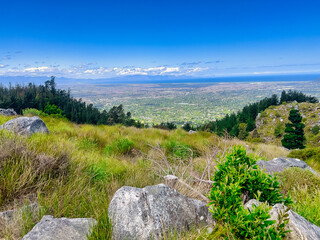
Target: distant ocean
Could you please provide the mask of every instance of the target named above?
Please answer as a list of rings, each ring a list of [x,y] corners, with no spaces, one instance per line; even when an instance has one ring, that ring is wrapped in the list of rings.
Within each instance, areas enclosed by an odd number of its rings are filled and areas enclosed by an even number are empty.
[[[132,76],[120,77],[108,79],[78,79],[58,77],[56,79],[57,84],[60,85],[92,84],[97,85],[105,85],[128,84],[197,84],[204,83],[211,84],[209,83],[238,82],[272,82],[305,81],[315,81],[320,79],[320,72],[319,74],[279,75],[258,76],[226,77],[200,78],[181,78],[166,76]],[[22,84],[26,84],[31,82],[37,84],[42,84],[51,77],[30,77],[20,76],[14,77],[0,76],[0,84],[7,85],[10,83],[15,84],[17,83]]]
[[[279,75],[257,76],[225,77],[203,78],[176,79],[158,79],[155,77],[151,79],[139,79],[139,78],[127,80],[126,79],[106,80],[101,80],[91,81],[92,84],[155,84],[186,83],[212,83],[235,82],[280,82],[285,81],[283,82],[294,81],[313,81],[320,80],[320,74],[307,74],[303,75]]]

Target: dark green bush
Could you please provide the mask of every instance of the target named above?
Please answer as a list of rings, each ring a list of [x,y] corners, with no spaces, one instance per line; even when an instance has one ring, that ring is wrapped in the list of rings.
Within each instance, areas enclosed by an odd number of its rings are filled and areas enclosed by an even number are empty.
[[[221,223],[230,225],[236,238],[245,239],[264,239],[267,237],[272,237],[272,239],[281,239],[285,233],[284,227],[282,224],[275,226],[273,221],[268,220],[270,216],[267,207],[260,206],[255,208],[251,211],[245,209],[243,203],[251,199],[256,199],[271,205],[278,203],[291,204],[291,199],[282,195],[280,191],[280,184],[276,177],[271,176],[260,170],[256,163],[257,159],[255,157],[246,155],[246,149],[240,146],[236,146],[225,158],[225,160],[218,163],[216,172],[213,178],[214,182],[209,197],[210,201],[209,206],[215,220]]]

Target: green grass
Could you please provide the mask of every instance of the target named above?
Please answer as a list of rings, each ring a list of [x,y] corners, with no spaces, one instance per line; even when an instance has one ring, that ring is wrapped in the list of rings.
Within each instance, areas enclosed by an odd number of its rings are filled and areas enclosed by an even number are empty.
[[[320,203],[320,178],[309,171],[301,169],[295,168],[290,168],[279,174],[279,177],[282,182],[282,189],[285,194],[289,192],[294,202],[294,210],[299,214],[304,217],[309,221],[319,226],[320,226],[320,213],[319,209]]]
[[[137,129],[132,127],[79,125],[70,122],[64,119],[59,119],[48,116],[41,117],[48,126],[50,134],[35,134],[30,137],[16,136],[4,130],[0,130],[0,211],[19,207],[31,202],[38,202],[42,207],[41,212],[31,215],[20,216],[19,224],[11,226],[4,226],[0,224],[0,238],[11,239],[19,239],[35,225],[43,216],[48,214],[57,217],[91,217],[99,221],[90,239],[108,239],[110,235],[110,225],[108,219],[107,209],[114,192],[122,186],[127,186],[143,187],[164,182],[162,169],[151,159],[158,161],[161,157],[159,150],[163,153],[163,157],[170,159],[176,157],[184,159],[183,166],[174,161],[170,162],[172,168],[186,170],[185,180],[191,179],[188,183],[204,194],[208,193],[207,188],[196,184],[191,178],[192,174],[200,177],[203,172],[208,172],[208,167],[219,154],[223,155],[234,145],[244,145],[249,153],[254,153],[267,160],[280,156],[286,156],[288,152],[276,146],[243,142],[236,139],[222,139],[213,134],[205,132],[200,132],[190,135],[180,129],[169,131],[157,129]],[[4,123],[13,117],[0,117],[0,124]],[[180,239],[186,239],[190,236],[196,236],[201,239],[197,231]],[[192,197],[191,191],[187,190],[183,194]],[[191,149],[194,154],[188,156]],[[166,164],[160,167],[166,168]],[[214,172],[212,167],[210,174]],[[154,150],[158,147],[158,151]]]

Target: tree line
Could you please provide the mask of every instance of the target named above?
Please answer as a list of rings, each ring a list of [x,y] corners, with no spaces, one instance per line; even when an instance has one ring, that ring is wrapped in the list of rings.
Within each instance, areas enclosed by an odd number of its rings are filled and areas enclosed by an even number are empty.
[[[0,85],[0,108],[13,108],[17,113],[22,114],[22,109],[32,108],[49,113],[62,115],[73,122],[80,124],[104,124],[106,125],[121,124],[128,126],[144,127],[142,123],[133,119],[130,112],[125,112],[122,105],[112,107],[109,111],[105,110],[101,111],[92,104],[87,104],[80,99],[79,100],[72,97],[69,89],[68,91],[59,89],[56,88],[55,78],[51,76],[51,79],[45,82],[44,85],[37,85],[30,83],[25,86],[19,85],[6,87]]]
[[[304,93],[293,90],[289,90],[288,92],[282,91],[280,99],[275,93],[270,97],[266,97],[258,102],[246,105],[242,110],[236,113],[228,114],[223,118],[215,121],[212,121],[206,124],[199,126],[197,130],[202,130],[214,132],[219,135],[223,135],[227,133],[233,137],[245,137],[248,133],[256,128],[255,120],[259,113],[263,111],[269,107],[279,105],[285,102],[295,101],[299,102],[304,102],[317,103],[318,99],[312,96],[308,96]]]

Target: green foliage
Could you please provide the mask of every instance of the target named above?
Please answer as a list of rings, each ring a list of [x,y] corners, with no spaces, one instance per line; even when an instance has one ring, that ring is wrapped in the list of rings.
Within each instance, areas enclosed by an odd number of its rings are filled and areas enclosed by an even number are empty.
[[[318,99],[312,96],[308,96],[302,93],[295,90],[289,90],[288,92],[284,91],[281,93],[280,104],[286,102],[296,101],[299,103],[303,102],[318,103]]]
[[[58,117],[65,117],[75,123],[102,124],[114,125],[115,124],[122,124],[129,126],[143,127],[142,122],[137,122],[131,118],[131,112],[125,113],[123,109],[122,105],[112,107],[109,112],[105,110],[101,112],[91,104],[87,104],[80,99],[78,100],[72,97],[71,96],[70,91],[61,90],[56,88],[55,80],[52,76],[50,80],[46,81],[44,85],[36,85],[31,83],[26,86],[17,85],[9,88],[0,85],[0,108],[13,108],[17,113],[21,113],[25,109],[37,109],[44,112],[44,113]],[[31,111],[35,114],[40,114],[38,112]]]
[[[256,126],[255,120],[259,113],[261,113],[261,118],[268,117],[264,111],[266,109],[273,106],[276,106],[286,101],[309,102],[313,103],[319,101],[316,97],[308,96],[301,92],[293,91],[289,90],[288,92],[284,91],[282,93],[280,102],[277,95],[273,94],[271,97],[263,99],[258,102],[246,105],[242,110],[237,113],[227,114],[224,118],[213,121],[199,127],[199,129],[204,130],[209,130],[216,133],[220,136],[224,135],[226,131],[229,135],[234,137],[237,136],[241,139],[245,139],[245,135],[242,128],[240,133],[240,124],[243,123],[247,124],[246,127],[246,132],[252,131]],[[276,113],[276,117],[280,117],[280,113]],[[263,123],[266,124],[265,120]]]
[[[311,130],[311,132],[315,135],[317,135],[319,133],[320,129],[319,125],[314,126]]]
[[[303,160],[303,161],[310,160],[315,160],[319,162],[320,162],[320,148],[318,147],[314,147],[316,148],[307,148],[300,150],[294,150],[290,152],[288,156],[293,158],[297,158]]]
[[[168,130],[173,130],[177,128],[176,124],[172,122],[163,122],[157,125],[152,126],[155,128],[156,128]]]
[[[271,217],[268,212],[269,208],[263,205],[256,207],[251,211],[244,208],[243,201],[256,198],[260,201],[273,205],[279,203],[292,204],[291,198],[282,196],[280,189],[280,184],[276,178],[261,171],[256,164],[257,158],[247,155],[244,147],[237,146],[226,156],[224,161],[220,161],[216,167],[217,170],[213,178],[213,183],[209,197],[210,201],[209,206],[214,218],[216,221],[230,225],[236,238],[245,239],[263,239],[269,236],[273,239],[281,239],[285,235],[284,225],[274,226],[274,221],[267,220]]]
[[[52,105],[48,102],[46,106],[45,107],[43,112],[46,114],[50,115],[54,117],[61,118],[65,117],[65,116],[62,110],[57,106],[53,104]]]
[[[98,222],[96,226],[94,226],[91,232],[90,236],[88,236],[88,240],[111,240],[112,234],[112,227],[110,219],[108,218],[108,214],[106,213],[101,215],[100,216],[98,220],[97,218],[97,222]]]
[[[277,118],[281,117],[281,114],[278,112],[276,112],[275,115]]]
[[[319,209],[320,201],[320,178],[313,173],[307,170],[298,168],[289,168],[282,172],[278,176],[282,183],[282,188],[283,192],[289,192],[289,190],[294,203],[293,206],[295,211],[309,221],[320,227],[320,213]]]
[[[285,130],[285,125],[284,123],[281,123],[277,124],[277,125],[274,130],[274,136],[278,138],[280,138],[283,134]]]
[[[267,113],[265,111],[261,113],[260,117],[263,118],[267,117]]]
[[[133,147],[134,149],[135,144],[134,142],[126,138],[122,138],[112,142],[111,144],[105,147],[104,152],[105,154],[110,155],[124,155],[132,153]]]
[[[186,131],[189,132],[191,130],[195,130],[195,127],[192,126],[191,123],[187,122],[181,127]]]
[[[173,140],[169,140],[165,142],[164,147],[166,150],[167,154],[172,156],[181,158],[182,159],[186,159],[195,156],[194,152],[191,147],[186,144],[177,142]]]
[[[243,123],[240,123],[239,126],[239,131],[238,138],[242,140],[246,139],[246,138],[248,135],[248,133],[246,129],[247,129],[247,124]]]
[[[48,115],[43,112],[37,109],[32,108],[28,108],[26,109],[25,109],[22,111],[24,116],[46,116]]]
[[[301,123],[302,118],[298,110],[292,109],[289,114],[289,118],[288,118],[291,123],[287,123],[286,126],[285,133],[283,140],[281,141],[283,146],[289,149],[297,149],[297,148],[301,149],[305,148],[304,143],[305,139],[304,134],[304,130],[303,130],[305,126],[303,123]]]

